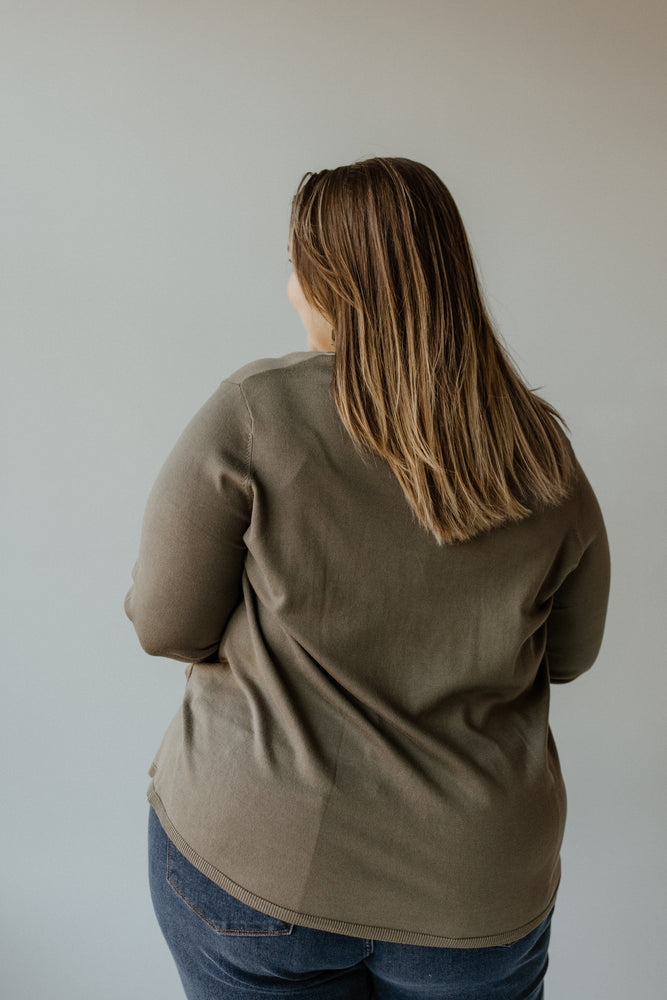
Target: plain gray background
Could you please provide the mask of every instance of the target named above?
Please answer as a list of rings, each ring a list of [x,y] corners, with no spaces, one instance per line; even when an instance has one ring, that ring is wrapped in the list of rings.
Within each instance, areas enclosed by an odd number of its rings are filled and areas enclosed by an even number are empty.
[[[451,189],[467,226],[492,314],[527,380],[561,410],[604,512],[612,548],[613,584],[606,637],[596,666],[578,682],[553,691],[552,722],[570,799],[547,985],[549,999],[658,997],[665,982],[665,854],[664,457],[665,337],[664,74],[665,22],[662,3],[591,0],[468,2],[222,2],[158,0],[27,0],[0,4],[2,406],[4,410],[3,558],[2,866],[1,987],[8,1000],[132,1000],[181,998],[180,985],[151,910],[145,873],[146,769],[184,690],[183,664],[145,656],[122,610],[148,491],[176,436],[221,380],[248,360],[305,349],[305,333],[285,297],[289,203],[302,173],[376,154],[409,156],[432,165]]]

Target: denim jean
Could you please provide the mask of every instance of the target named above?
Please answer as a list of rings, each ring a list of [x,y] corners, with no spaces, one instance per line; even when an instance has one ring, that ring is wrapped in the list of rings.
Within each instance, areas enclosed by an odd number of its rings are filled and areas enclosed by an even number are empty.
[[[157,919],[176,964],[187,998],[196,1000],[250,1000],[254,998],[294,998],[300,1000],[518,1000],[543,1000],[543,981],[547,968],[552,911],[536,929],[509,945],[463,949],[391,943],[344,935],[290,924],[246,906],[200,873],[172,844],[151,807],[149,823],[149,866],[151,895]]]

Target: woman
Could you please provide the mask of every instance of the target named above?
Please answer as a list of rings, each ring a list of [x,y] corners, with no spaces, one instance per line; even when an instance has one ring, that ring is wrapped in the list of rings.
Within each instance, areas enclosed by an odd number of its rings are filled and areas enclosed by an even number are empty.
[[[551,919],[559,881],[566,797],[548,717],[550,683],[570,682],[593,664],[601,644],[609,589],[609,548],[599,505],[552,407],[527,387],[497,340],[485,310],[463,224],[448,189],[429,168],[404,158],[377,158],[304,176],[293,201],[288,244],[294,268],[287,290],[307,329],[309,350],[251,363],[224,380],[183,432],[150,495],[126,609],[146,652],[187,662],[185,696],[152,764],[149,793],[151,890],[157,915],[189,998],[433,998],[530,1000],[542,997]]]

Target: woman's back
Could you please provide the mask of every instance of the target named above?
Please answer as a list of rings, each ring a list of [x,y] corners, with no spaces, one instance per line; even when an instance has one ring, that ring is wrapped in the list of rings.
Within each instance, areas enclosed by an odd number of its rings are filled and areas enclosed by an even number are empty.
[[[168,833],[190,861],[219,885],[257,909],[297,924],[382,940],[458,947],[513,942],[538,924],[550,909],[558,886],[566,801],[557,755],[548,725],[549,683],[571,680],[594,662],[600,644],[606,611],[609,565],[605,529],[596,499],[579,465],[574,490],[566,501],[464,541],[441,545],[417,520],[395,475],[383,458],[361,455],[343,426],[331,396],[333,353],[305,352],[252,363],[224,381],[184,432],[151,494],[128,611],[148,652],[191,661],[183,705],[165,736],[152,772],[150,798]]]

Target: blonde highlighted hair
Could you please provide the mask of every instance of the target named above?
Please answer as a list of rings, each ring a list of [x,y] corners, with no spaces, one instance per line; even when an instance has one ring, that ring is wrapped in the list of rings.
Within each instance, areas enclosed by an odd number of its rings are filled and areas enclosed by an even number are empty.
[[[573,480],[574,461],[567,439],[555,420],[568,427],[552,406],[529,389],[496,336],[482,298],[473,258],[460,214],[447,187],[431,169],[410,159],[381,157],[303,176],[292,203],[288,249],[306,300],[331,321],[336,343],[331,391],[340,418],[361,453],[368,449],[389,462],[419,523],[441,544],[465,541],[486,530],[528,517],[539,507],[555,505],[567,497]]]

